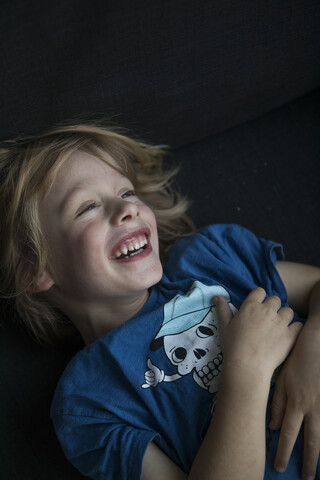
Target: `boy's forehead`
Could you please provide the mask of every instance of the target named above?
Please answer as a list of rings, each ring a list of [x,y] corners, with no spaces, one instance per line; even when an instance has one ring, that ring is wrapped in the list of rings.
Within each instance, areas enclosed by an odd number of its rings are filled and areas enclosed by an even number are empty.
[[[118,178],[126,178],[106,162],[93,155],[83,151],[78,151],[71,154],[69,158],[64,162],[58,171],[50,189],[44,193],[44,198],[51,198],[56,200],[61,208],[73,198],[77,194],[90,187],[98,184],[102,181],[110,180],[114,180]]]
[[[76,150],[78,151],[73,152],[65,162],[62,166],[62,169],[76,170],[77,171],[81,170],[92,169],[92,166],[95,166],[95,168],[102,168],[106,166],[106,165],[112,168],[107,162],[91,154],[81,150]]]
[[[67,188],[73,188],[74,185],[79,183],[79,189],[82,183],[88,185],[92,178],[92,182],[97,176],[103,175],[107,175],[116,170],[104,161],[88,153],[81,151],[77,151],[70,155],[70,157],[63,163],[56,176],[53,186]]]

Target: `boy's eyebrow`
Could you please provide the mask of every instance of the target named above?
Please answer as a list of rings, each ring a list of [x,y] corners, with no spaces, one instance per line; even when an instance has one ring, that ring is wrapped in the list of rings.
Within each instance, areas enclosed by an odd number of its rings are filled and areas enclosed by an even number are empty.
[[[81,182],[77,184],[72,188],[66,192],[66,193],[59,204],[58,209],[59,213],[61,213],[65,212],[68,207],[73,200],[76,195],[84,190],[84,182]]]

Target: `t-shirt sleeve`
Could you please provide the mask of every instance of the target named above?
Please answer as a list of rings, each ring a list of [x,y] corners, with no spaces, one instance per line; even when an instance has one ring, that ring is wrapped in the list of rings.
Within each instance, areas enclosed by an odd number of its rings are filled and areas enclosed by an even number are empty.
[[[188,237],[170,251],[170,261],[167,269],[169,278],[174,281],[179,280],[187,271],[188,276],[199,279],[205,283],[213,282],[224,285],[227,289],[236,290],[239,294],[239,298],[244,298],[250,290],[258,286],[264,287],[268,295],[278,295],[285,305],[287,301],[287,293],[284,285],[276,268],[276,261],[285,259],[282,245],[273,241],[259,238],[247,229],[233,224],[214,224],[197,231],[193,236]]]
[[[222,224],[207,227],[202,233],[214,244],[213,251],[219,251],[220,259],[227,263],[233,270],[237,269],[237,272],[244,277],[249,278],[258,286],[265,288],[268,294],[277,294],[285,302],[287,297],[286,289],[276,268],[276,262],[285,259],[285,257],[282,245],[276,242],[258,237],[246,228],[232,224],[223,225]]]
[[[150,442],[157,436],[155,432],[134,428],[132,426],[110,421],[106,418],[102,418],[86,415],[65,414],[61,415],[51,415],[57,436],[66,457],[82,474],[92,479],[107,480],[121,479],[140,480],[142,471],[142,463],[145,452]]]

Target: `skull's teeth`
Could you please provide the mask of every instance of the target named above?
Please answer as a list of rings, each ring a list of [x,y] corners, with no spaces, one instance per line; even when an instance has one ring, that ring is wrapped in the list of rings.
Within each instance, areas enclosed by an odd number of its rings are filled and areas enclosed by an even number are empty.
[[[220,374],[221,370],[220,366],[221,367],[223,356],[221,351],[214,359],[202,368],[202,370],[198,371],[198,375],[202,380],[204,384],[205,384],[209,383],[212,379]]]

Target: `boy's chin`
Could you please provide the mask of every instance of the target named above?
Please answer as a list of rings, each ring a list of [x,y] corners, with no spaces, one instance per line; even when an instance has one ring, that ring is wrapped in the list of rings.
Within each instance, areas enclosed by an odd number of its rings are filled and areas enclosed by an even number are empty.
[[[153,270],[149,269],[144,277],[143,273],[140,278],[141,282],[141,286],[142,286],[147,290],[151,289],[154,286],[159,283],[162,277],[163,273],[162,265],[161,264],[155,268]]]

